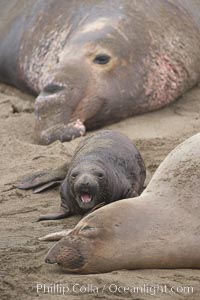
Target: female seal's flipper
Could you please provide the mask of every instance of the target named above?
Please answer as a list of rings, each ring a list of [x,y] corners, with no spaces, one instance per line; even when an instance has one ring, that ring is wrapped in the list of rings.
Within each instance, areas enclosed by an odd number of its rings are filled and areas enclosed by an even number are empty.
[[[68,165],[66,162],[65,164],[57,168],[52,170],[40,171],[33,174],[27,175],[26,175],[19,180],[14,184],[14,186],[20,189],[25,189],[23,190],[34,188],[34,193],[38,193],[42,191],[60,184],[62,181],[66,176],[68,169]]]
[[[68,229],[61,231],[45,235],[45,236],[39,238],[40,241],[58,241],[62,239],[62,238],[67,236],[72,230],[73,229]]]
[[[50,220],[56,220],[65,218],[71,215],[72,213],[70,209],[69,208],[65,208],[61,207],[59,211],[55,213],[43,215],[40,216],[37,221]]]

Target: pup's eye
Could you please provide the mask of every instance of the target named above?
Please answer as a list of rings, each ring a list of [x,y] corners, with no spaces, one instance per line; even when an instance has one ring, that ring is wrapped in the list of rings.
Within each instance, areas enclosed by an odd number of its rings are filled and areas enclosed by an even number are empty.
[[[78,173],[72,173],[71,176],[72,179],[75,179],[78,175]]]
[[[98,178],[102,179],[104,176],[104,174],[102,173],[97,173]]]
[[[104,54],[100,54],[96,56],[93,61],[95,64],[106,64],[110,61],[111,57],[108,55]]]

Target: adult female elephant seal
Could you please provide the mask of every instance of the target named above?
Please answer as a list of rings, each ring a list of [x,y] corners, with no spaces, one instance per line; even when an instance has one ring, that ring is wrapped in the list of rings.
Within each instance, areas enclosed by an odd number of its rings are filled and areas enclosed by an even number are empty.
[[[61,207],[59,212],[54,214],[41,216],[39,220],[52,219],[60,219],[76,213],[83,214],[97,206],[103,203],[106,204],[120,199],[138,196],[141,193],[146,175],[144,162],[139,152],[128,137],[118,132],[108,130],[104,130],[87,137],[81,142],[77,148],[70,164],[65,172],[56,172],[52,171],[51,174],[44,172],[29,176],[16,185],[19,188],[25,189],[39,186],[39,190],[44,189],[40,185],[45,182],[45,187],[52,183],[57,182],[58,178],[65,178],[61,186]]]
[[[56,0],[0,0],[0,80],[32,92],[38,95],[35,105],[35,115],[36,119],[35,134],[38,143],[48,144],[56,140],[67,141],[84,134],[85,128],[94,129],[109,123],[113,123],[136,114],[145,112],[160,108],[168,104],[194,86],[199,81],[200,69],[200,2],[196,0],[138,0],[134,1],[126,0],[88,0],[84,1]]]
[[[91,273],[106,272],[118,269],[175,268],[200,268],[200,222],[199,218],[200,212],[200,186],[199,182],[200,176],[200,133],[190,138],[173,150],[161,164],[152,179],[145,191],[138,198],[122,200],[99,209],[93,212],[81,220],[73,230],[65,237],[51,248],[45,259],[46,263],[56,263],[61,266],[67,271],[81,273]]]

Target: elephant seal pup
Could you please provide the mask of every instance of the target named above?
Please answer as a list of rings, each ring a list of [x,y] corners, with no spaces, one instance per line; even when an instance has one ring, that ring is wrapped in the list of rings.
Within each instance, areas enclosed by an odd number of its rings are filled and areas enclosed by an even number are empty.
[[[48,253],[45,260],[48,263],[56,263],[62,267],[68,272],[81,273],[93,273],[106,272],[121,269],[176,268],[200,268],[200,222],[199,218],[200,212],[200,186],[199,182],[200,174],[200,133],[185,141],[172,151],[161,164],[144,192],[139,197],[132,199],[128,199],[112,203],[88,215],[79,222],[76,227],[72,230],[62,239],[53,246]]]
[[[199,82],[200,74],[200,1],[194,0],[131,0],[78,0],[74,1],[66,0],[0,0],[0,80],[37,95],[35,106],[35,135],[36,141],[42,144],[48,144],[56,140],[67,141],[84,134],[86,129],[95,129],[131,116],[160,108],[167,105],[185,93]]]
[[[67,175],[61,185],[61,207],[58,213],[50,215],[41,216],[39,220],[50,219],[56,219],[66,217],[73,214],[83,214],[98,206],[102,203],[106,204],[120,199],[133,197],[137,196],[141,193],[146,175],[144,162],[139,152],[128,137],[118,132],[110,130],[104,130],[87,137],[79,144],[76,150],[68,169]],[[27,189],[41,184],[42,178],[38,173],[17,185],[18,188]],[[58,172],[56,172],[54,177],[58,178]],[[51,179],[53,182],[53,175]]]

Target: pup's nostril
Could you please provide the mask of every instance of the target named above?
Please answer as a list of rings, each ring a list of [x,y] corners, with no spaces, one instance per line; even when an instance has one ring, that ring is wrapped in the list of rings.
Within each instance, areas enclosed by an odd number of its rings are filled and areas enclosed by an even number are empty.
[[[84,188],[85,187],[91,186],[90,185],[90,183],[88,182],[81,182],[79,185],[79,186]]]
[[[65,89],[65,87],[61,85],[54,84],[50,84],[46,86],[45,86],[43,90],[42,89],[42,93],[48,94],[52,94],[56,93]]]

